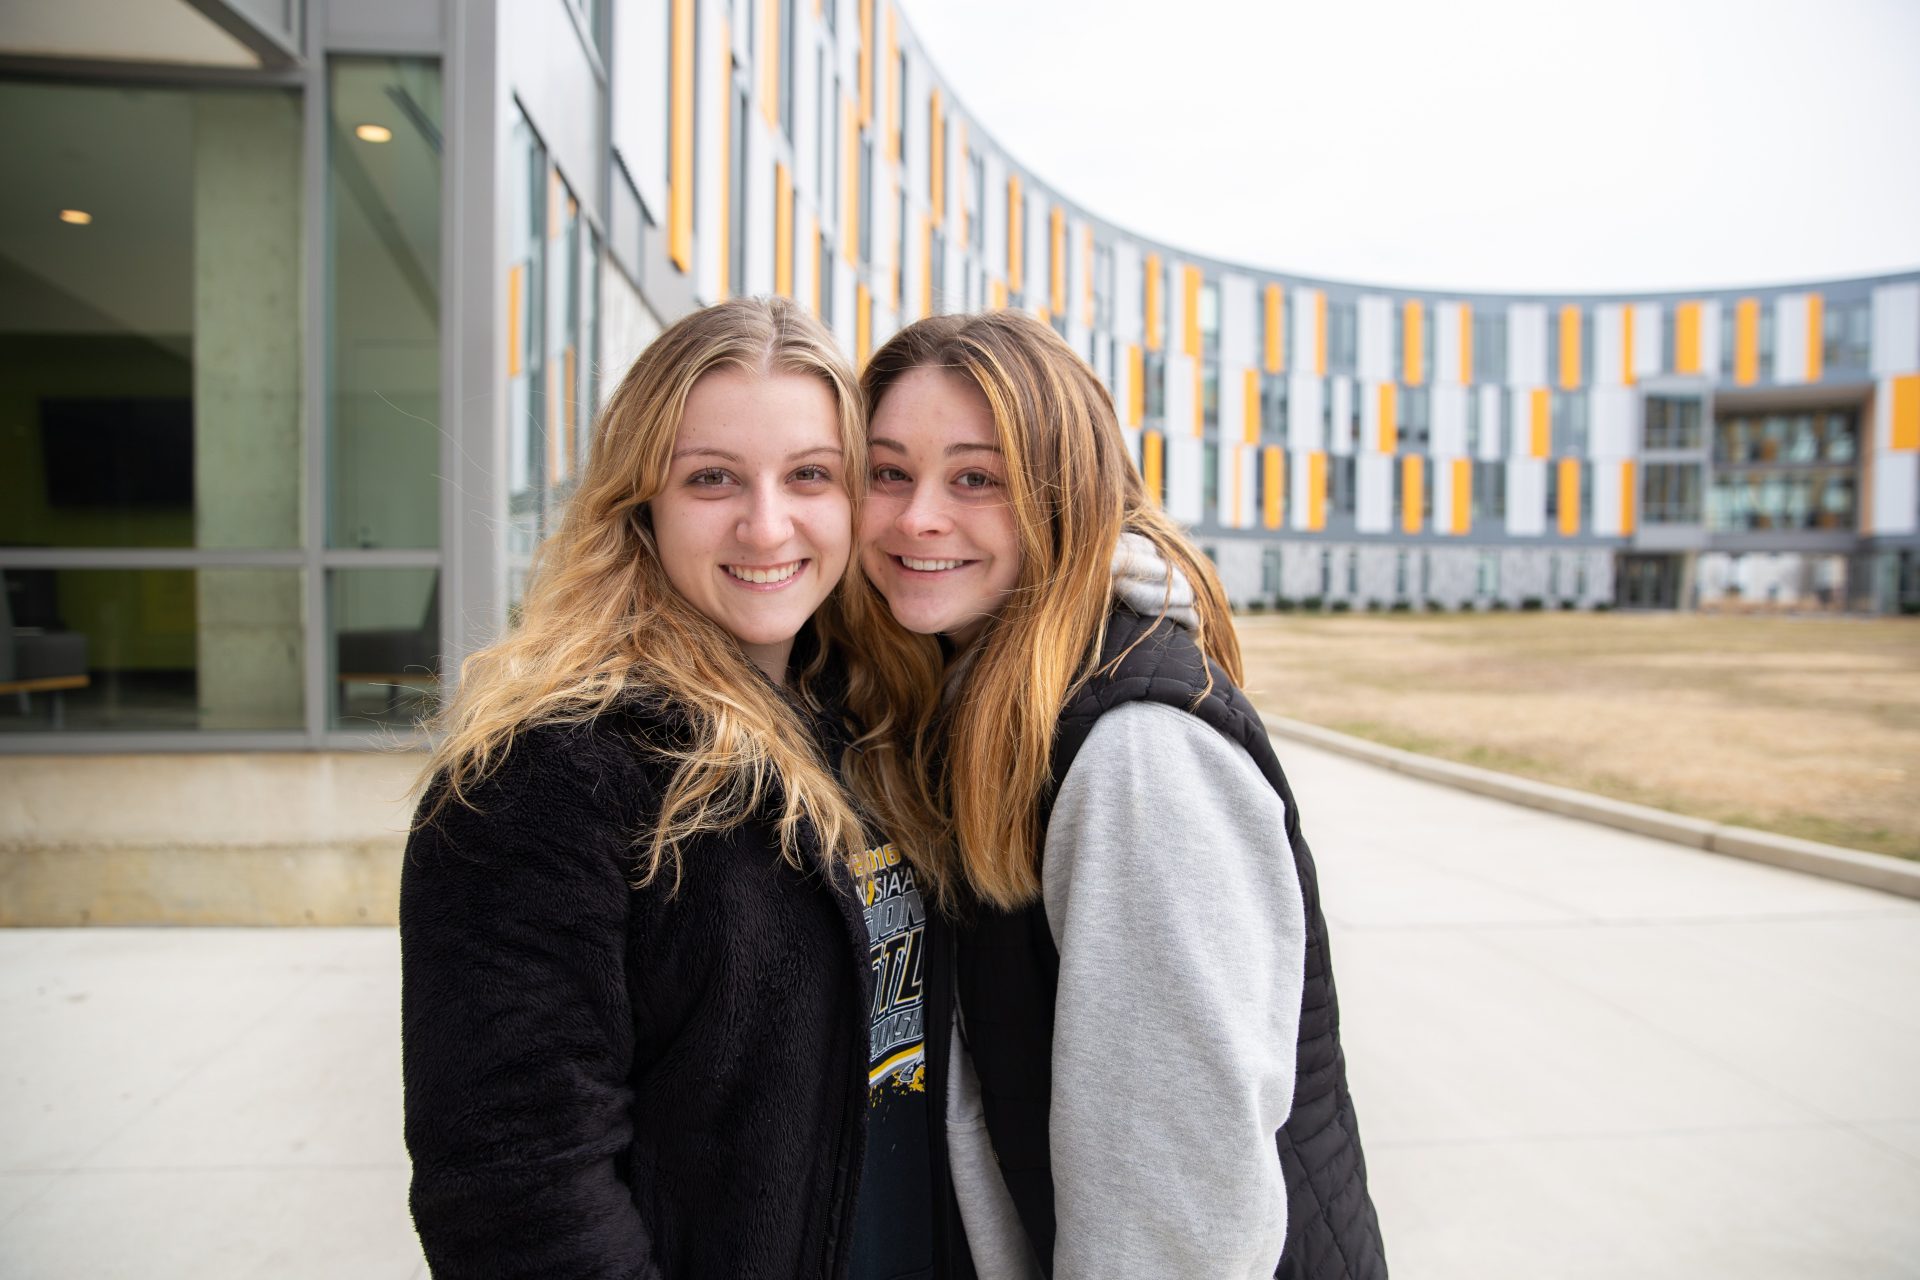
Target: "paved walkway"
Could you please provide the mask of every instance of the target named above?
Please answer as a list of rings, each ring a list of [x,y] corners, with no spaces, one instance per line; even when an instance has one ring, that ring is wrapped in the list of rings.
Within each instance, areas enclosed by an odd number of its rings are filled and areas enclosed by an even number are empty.
[[[1920,903],[1724,859],[1459,793],[1283,743],[1319,856],[1335,941],[1352,1075],[1391,1262],[1398,1280],[1920,1277]],[[424,1273],[407,1218],[397,1076],[397,950],[391,930],[97,930],[0,932],[0,1274],[14,1280],[66,1277],[407,1279]]]

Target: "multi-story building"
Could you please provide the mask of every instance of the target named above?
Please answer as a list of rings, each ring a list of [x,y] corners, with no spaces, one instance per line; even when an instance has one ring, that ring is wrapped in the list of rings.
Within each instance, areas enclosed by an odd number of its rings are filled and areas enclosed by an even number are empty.
[[[262,751],[296,751],[316,769],[412,721],[439,680],[508,622],[538,541],[581,470],[597,405],[637,351],[672,317],[737,292],[787,294],[819,312],[857,360],[915,316],[1017,306],[1048,320],[1105,379],[1146,480],[1214,555],[1235,601],[1684,607],[1733,600],[1891,611],[1920,604],[1920,274],[1670,294],[1513,296],[1380,287],[1257,269],[1149,240],[1063,198],[972,118],[889,0],[159,0],[137,6],[77,2],[0,7],[0,549],[7,615],[0,619],[0,752],[225,752],[257,781]]]

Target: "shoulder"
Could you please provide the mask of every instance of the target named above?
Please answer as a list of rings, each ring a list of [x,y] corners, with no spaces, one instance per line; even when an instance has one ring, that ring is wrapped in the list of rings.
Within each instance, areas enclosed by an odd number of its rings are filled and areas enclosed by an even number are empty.
[[[1176,807],[1186,795],[1217,792],[1221,786],[1251,786],[1271,791],[1247,749],[1192,712],[1166,702],[1134,699],[1103,710],[1093,722],[1061,785],[1063,800],[1069,788],[1107,790],[1123,778],[1152,782],[1154,795]]]

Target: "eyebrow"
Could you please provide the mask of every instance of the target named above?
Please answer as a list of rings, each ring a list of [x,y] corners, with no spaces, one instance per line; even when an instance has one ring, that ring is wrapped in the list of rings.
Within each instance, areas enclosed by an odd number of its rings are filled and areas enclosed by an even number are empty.
[[[1002,451],[999,446],[991,444],[967,443],[961,443],[947,446],[943,453],[948,456],[972,452],[981,452],[1000,455]],[[909,452],[903,444],[890,438],[882,437],[872,437],[869,441],[869,447],[882,447],[903,453]]]
[[[675,461],[691,457],[712,457],[736,463],[745,461],[739,454],[711,447],[689,447],[675,452],[672,456]],[[844,452],[841,447],[821,445],[789,454],[784,461],[791,462],[804,458],[823,454],[841,458]]]

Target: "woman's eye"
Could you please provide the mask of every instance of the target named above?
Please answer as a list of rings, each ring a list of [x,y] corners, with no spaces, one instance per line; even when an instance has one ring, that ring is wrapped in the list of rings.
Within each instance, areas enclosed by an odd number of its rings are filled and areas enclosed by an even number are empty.
[[[825,465],[806,465],[793,472],[792,479],[797,482],[806,483],[830,483],[834,480],[831,472]]]
[[[997,478],[988,473],[979,471],[966,471],[956,477],[956,483],[960,488],[977,490],[995,487],[1000,483]]]
[[[870,476],[874,483],[897,483],[905,481],[908,476],[898,467],[883,465],[874,467]]]
[[[688,476],[687,484],[698,487],[717,487],[731,482],[732,478],[725,470],[717,468],[709,468],[697,471]]]

